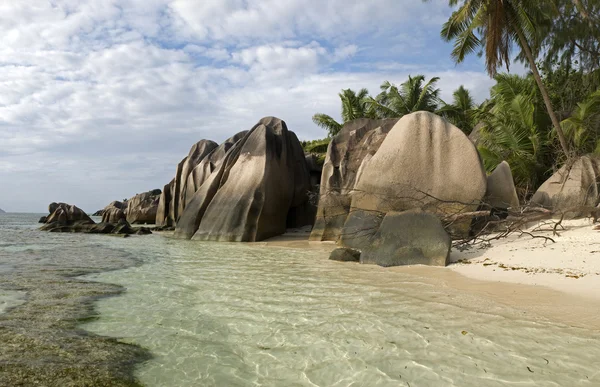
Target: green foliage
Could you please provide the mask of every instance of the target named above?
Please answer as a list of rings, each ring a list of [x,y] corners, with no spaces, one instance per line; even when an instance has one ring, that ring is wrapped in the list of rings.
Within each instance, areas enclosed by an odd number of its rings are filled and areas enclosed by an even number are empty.
[[[526,61],[533,73],[534,78],[541,93],[548,113],[556,130],[560,144],[566,157],[570,156],[569,148],[551,103],[535,62],[535,56],[541,45],[542,36],[540,32],[540,26],[550,23],[553,6],[551,0],[463,0],[462,5],[452,15],[444,25],[441,32],[442,37],[448,41],[454,41],[454,49],[451,56],[458,62],[462,62],[467,55],[479,49],[481,53],[485,58],[487,71],[492,76],[496,75],[498,68],[504,65],[509,68],[513,46],[521,49],[519,58]],[[457,5],[460,0],[448,0],[451,6]]]
[[[578,68],[587,72],[591,72],[600,68],[600,3],[596,0],[546,0],[553,5],[548,22],[543,24],[540,33],[543,38],[543,61],[546,68],[552,68],[558,65],[563,66],[569,69]]]
[[[443,26],[441,32],[442,39],[455,42],[452,57],[458,62],[462,62],[468,55],[478,52],[485,57],[486,67],[489,74],[493,76],[497,73],[497,68],[505,66],[509,69],[511,58],[511,52],[515,44],[519,46],[538,46],[538,32],[537,27],[550,11],[550,1],[530,0],[505,0],[501,1],[493,0],[449,0],[449,5],[454,6],[462,3]]]
[[[600,148],[600,90],[598,90],[587,97],[585,100],[577,104],[577,106],[570,117],[562,121],[561,125],[568,140],[573,146],[578,155],[583,155],[588,153],[597,152]],[[555,135],[554,130],[551,135]]]
[[[328,146],[331,141],[330,137],[327,138],[301,142],[301,144],[305,153],[309,153],[326,154]]]
[[[442,107],[435,112],[440,115],[459,128],[466,134],[469,135],[476,124],[477,116],[479,108],[475,103],[469,91],[461,85],[453,94],[453,101],[449,104],[441,100]]]
[[[487,171],[491,171],[501,162],[505,160],[509,163],[517,186],[523,191],[535,189],[538,185],[546,170],[542,162],[544,157],[546,138],[546,134],[543,128],[547,123],[538,116],[537,112],[541,109],[534,80],[530,77],[521,77],[514,75],[500,74],[495,77],[497,83],[491,90],[491,99],[483,106],[479,116],[482,124],[481,131],[481,140],[478,147]]]
[[[341,129],[344,123],[359,118],[375,118],[375,114],[369,106],[367,102],[368,96],[368,90],[364,88],[356,92],[350,89],[344,89],[339,95],[341,102],[341,114],[343,123],[339,123],[333,118],[327,114],[319,113],[315,114],[312,118],[314,123],[327,130],[329,136],[332,137],[336,135]]]
[[[384,118],[397,118],[416,111],[428,111],[432,112],[436,111],[440,102],[440,89],[435,87],[439,77],[432,78],[425,84],[425,75],[418,75],[413,77],[409,75],[408,80],[398,86],[386,81],[380,86],[381,92],[376,98],[368,97],[367,102],[377,117]]]
[[[596,70],[592,72],[585,72],[580,69],[576,69],[563,64],[557,64],[549,68],[543,67],[543,80],[558,116],[563,119],[569,116],[575,109],[578,103],[584,100],[592,93],[600,88],[600,70]]]

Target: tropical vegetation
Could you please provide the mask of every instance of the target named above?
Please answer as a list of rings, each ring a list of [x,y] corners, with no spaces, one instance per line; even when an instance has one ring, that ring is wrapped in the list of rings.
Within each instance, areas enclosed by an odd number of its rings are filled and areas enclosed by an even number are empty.
[[[326,145],[341,129],[346,122],[359,118],[398,118],[415,111],[424,110],[439,114],[469,135],[477,145],[487,170],[491,171],[503,160],[508,160],[521,195],[526,198],[559,167],[581,155],[592,153],[600,154],[600,0],[448,0],[455,11],[441,28],[440,36],[453,44],[452,57],[456,62],[462,62],[467,56],[475,54],[484,58],[486,71],[496,81],[486,101],[476,101],[471,92],[463,86],[453,91],[451,100],[443,101],[438,77],[428,78],[423,74],[411,75],[402,83],[383,82],[377,95],[371,96],[365,88],[356,92],[347,88],[339,94],[342,106],[340,123],[326,114],[315,114],[313,121],[327,130],[327,138],[304,146],[317,153],[326,151]],[[522,76],[505,73],[515,61],[523,63],[529,70],[529,74]]]

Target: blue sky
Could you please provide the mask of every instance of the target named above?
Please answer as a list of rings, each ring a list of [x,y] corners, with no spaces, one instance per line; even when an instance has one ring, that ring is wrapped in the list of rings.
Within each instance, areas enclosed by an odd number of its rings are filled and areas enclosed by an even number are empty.
[[[368,88],[374,95],[384,80],[400,84],[410,73],[441,77],[442,97],[447,99],[461,83],[470,89],[479,101],[487,97],[492,82],[484,72],[484,65],[476,55],[457,67],[450,58],[451,45],[439,39],[439,28],[451,13],[446,0],[437,0],[424,4],[416,0],[261,0],[25,0],[0,2],[1,25],[0,58],[0,208],[16,212],[43,212],[52,200],[75,204],[92,212],[115,200],[164,185],[173,177],[176,165],[194,143],[204,138],[220,141],[239,131],[251,128],[262,116],[272,115],[284,119],[301,140],[323,137],[325,132],[313,124],[310,117],[317,111],[339,117],[338,92],[343,88]]]

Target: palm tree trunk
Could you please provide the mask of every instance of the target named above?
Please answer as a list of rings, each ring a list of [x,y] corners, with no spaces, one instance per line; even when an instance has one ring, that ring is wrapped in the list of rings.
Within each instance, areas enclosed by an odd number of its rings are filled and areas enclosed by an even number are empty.
[[[547,91],[543,83],[530,47],[521,30],[517,29],[517,33],[522,47],[528,60],[536,82],[541,93],[547,110],[558,136],[560,144],[567,159],[570,159],[570,154],[568,145],[559,121],[554,111]]]

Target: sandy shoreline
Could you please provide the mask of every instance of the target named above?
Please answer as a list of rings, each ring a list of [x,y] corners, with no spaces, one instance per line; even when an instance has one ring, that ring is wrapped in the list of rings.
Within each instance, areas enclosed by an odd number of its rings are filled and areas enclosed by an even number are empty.
[[[490,301],[519,309],[525,315],[536,316],[573,326],[600,330],[600,231],[595,230],[591,220],[581,219],[563,222],[565,229],[558,232],[558,236],[549,231],[535,234],[551,237],[555,243],[539,238],[534,239],[526,235],[519,237],[515,235],[505,239],[494,241],[487,247],[474,247],[464,251],[452,250],[450,265],[446,267],[410,266],[380,269],[393,270],[420,277],[428,281],[479,296]],[[334,250],[334,242],[308,242],[309,230],[301,229],[256,244],[293,248],[309,248],[324,251]]]
[[[558,231],[558,236],[549,231],[535,234],[551,237],[556,243],[542,239],[532,239],[529,235],[515,236],[501,240],[493,241],[489,248],[475,248],[465,251],[453,251],[451,255],[452,264],[447,268],[468,277],[495,282],[506,282],[548,287],[563,292],[582,297],[600,300],[600,231],[595,230],[591,220],[581,219],[563,222],[566,229]]]

